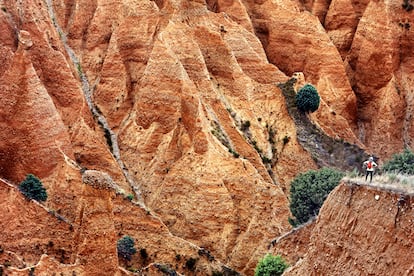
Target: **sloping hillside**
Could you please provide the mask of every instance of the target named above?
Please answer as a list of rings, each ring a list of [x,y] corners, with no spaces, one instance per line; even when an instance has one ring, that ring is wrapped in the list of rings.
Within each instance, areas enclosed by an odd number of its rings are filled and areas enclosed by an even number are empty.
[[[214,272],[220,272],[229,275],[238,275],[235,271],[221,263],[207,250],[173,235],[168,230],[166,226],[155,216],[137,204],[127,199],[125,195],[118,193],[119,189],[108,176],[96,171],[86,171],[84,175],[79,208],[73,211],[77,214],[76,219],[72,222],[54,210],[49,209],[35,201],[25,199],[15,186],[2,180],[0,182],[0,198],[2,213],[0,243],[1,247],[0,258],[0,271],[6,275],[27,275],[31,270],[36,275],[51,275],[58,273],[65,275],[122,275],[136,272],[142,275],[159,275],[167,271],[173,273],[210,275]],[[117,240],[126,235],[131,236],[135,241],[138,254],[134,255],[130,262],[118,261],[116,246]],[[188,267],[189,259],[194,261],[193,267]]]
[[[272,253],[285,255],[293,266],[283,275],[341,275],[345,274],[350,275],[412,275],[414,271],[414,235],[413,231],[414,223],[414,206],[413,202],[414,190],[412,184],[376,183],[369,185],[363,180],[345,179],[328,197],[321,209],[317,220],[311,224],[273,243]],[[301,241],[300,250],[295,252],[291,249]],[[303,251],[303,247],[308,249]]]
[[[154,264],[162,260],[188,273],[183,267],[184,259],[177,260],[175,254],[190,257],[198,248],[214,257],[220,267],[249,276],[267,249],[269,241],[291,230],[288,203],[289,182],[299,173],[326,165],[348,170],[359,166],[366,153],[375,154],[381,162],[405,147],[411,147],[414,134],[413,121],[414,37],[411,25],[414,20],[411,0],[397,1],[355,0],[343,1],[303,0],[154,0],[30,0],[18,1],[0,0],[0,152],[0,177],[17,185],[29,172],[39,177],[47,188],[48,198],[43,207],[58,214],[75,227],[76,237],[70,234],[58,242],[72,244],[71,256],[85,256],[77,269],[119,271],[114,242],[125,231],[132,235],[152,251]],[[53,264],[56,252],[46,248],[44,239],[36,250],[37,238],[26,245],[27,235],[32,235],[17,218],[21,209],[29,208],[31,216],[23,221],[49,238],[55,222],[40,218],[29,202],[23,201],[16,190],[1,190],[10,220],[4,233],[5,251],[17,252],[15,258],[34,266],[46,249],[44,267],[62,268],[67,262],[66,257]],[[305,83],[313,83],[322,98],[317,112],[305,116],[294,111],[293,94]],[[86,189],[83,179],[89,170],[108,176],[123,194],[133,197],[135,203],[113,199],[111,193]],[[94,244],[82,243],[99,233],[101,211],[105,221],[100,250]],[[82,209],[89,208],[90,200],[98,205],[97,216],[84,217]],[[133,265],[144,269],[148,264],[134,258]],[[160,236],[172,239],[159,249]],[[198,269],[203,272],[212,270],[208,261]],[[142,224],[150,224],[162,233],[150,227],[132,230]],[[96,264],[108,258],[108,268]],[[21,235],[13,239],[15,229]],[[185,253],[175,253],[182,246]],[[146,236],[146,230],[157,234]],[[293,74],[297,83],[289,81]]]

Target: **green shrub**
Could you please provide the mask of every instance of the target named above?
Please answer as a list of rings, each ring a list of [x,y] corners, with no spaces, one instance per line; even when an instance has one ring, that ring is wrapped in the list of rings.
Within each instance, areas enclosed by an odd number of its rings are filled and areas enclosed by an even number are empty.
[[[323,203],[330,192],[337,186],[344,175],[345,174],[330,168],[324,168],[317,171],[311,170],[307,172],[299,174],[291,183],[290,190],[290,209],[296,220],[290,219],[289,222],[295,226],[307,222],[312,217],[317,215]]]
[[[394,173],[398,173],[414,175],[414,153],[408,149],[405,149],[402,153],[396,154],[393,155],[392,159],[385,163],[383,167],[383,171]]]
[[[280,255],[274,256],[270,254],[267,254],[264,258],[260,260],[255,269],[255,271],[254,275],[257,276],[277,276],[282,275],[285,269],[289,266],[285,261]]]
[[[39,201],[46,201],[47,197],[47,194],[45,189],[43,186],[42,182],[35,176],[31,174],[26,175],[26,179],[22,181],[19,185],[19,189],[25,197],[29,199],[33,199]]]
[[[140,254],[143,259],[147,259],[148,258],[148,254],[145,248],[141,248],[143,249],[140,249]]]
[[[163,274],[161,275],[169,275],[173,276],[178,275],[176,271],[169,267],[171,266],[167,264],[154,264],[154,266],[160,270]]]
[[[306,84],[305,86],[300,89],[296,95],[296,105],[298,109],[304,112],[313,112],[317,110],[319,106],[320,102],[320,98],[318,93],[315,87],[309,84]]]
[[[117,244],[118,256],[123,259],[126,260],[130,261],[133,255],[136,253],[135,244],[134,239],[129,236],[124,236],[124,237],[118,240]]]
[[[228,151],[232,154],[234,158],[239,158],[240,156],[240,154],[236,152],[236,151],[231,148],[229,148]]]
[[[412,11],[414,7],[410,2],[410,0],[403,0],[403,4],[402,5],[403,9],[407,11],[408,12]]]
[[[359,177],[358,176],[359,174],[358,169],[355,168],[351,171],[346,173],[346,175],[347,177],[352,179],[353,178]],[[361,162],[357,162],[355,163],[359,163]]]
[[[246,121],[242,122],[241,126],[241,130],[243,131],[247,131],[251,125],[250,121]]]
[[[187,268],[191,271],[194,271],[196,266],[197,259],[190,257],[186,262],[186,264],[185,264]]]
[[[136,273],[140,272],[140,270],[132,266],[128,266],[127,269],[127,270],[131,272]]]
[[[273,162],[272,161],[271,159],[265,156],[261,156],[262,161],[264,164],[269,163]]]
[[[11,266],[11,262],[9,260],[5,260],[3,264],[3,266],[7,268]]]

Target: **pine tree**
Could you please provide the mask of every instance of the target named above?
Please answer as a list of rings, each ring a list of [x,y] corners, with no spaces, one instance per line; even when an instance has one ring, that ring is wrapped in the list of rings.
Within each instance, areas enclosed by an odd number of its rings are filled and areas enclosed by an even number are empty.
[[[39,201],[46,201],[47,197],[46,189],[44,188],[42,183],[37,177],[32,174],[27,174],[26,179],[22,181],[19,185],[19,189],[25,197],[29,199],[33,199]]]

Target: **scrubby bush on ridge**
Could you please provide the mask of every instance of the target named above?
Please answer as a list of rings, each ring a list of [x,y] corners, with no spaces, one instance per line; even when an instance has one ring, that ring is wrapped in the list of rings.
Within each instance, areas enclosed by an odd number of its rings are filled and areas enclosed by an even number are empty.
[[[300,174],[291,182],[290,189],[290,209],[295,218],[288,221],[294,226],[305,223],[312,217],[317,215],[323,203],[330,192],[337,186],[344,175],[344,173],[338,171],[330,168],[323,168],[317,171],[311,170]]]
[[[306,84],[305,86],[300,89],[296,95],[296,105],[298,109],[304,112],[312,112],[316,111],[319,107],[320,101],[320,97],[315,87],[309,84]]]
[[[390,160],[383,165],[383,170],[387,172],[396,173],[400,173],[405,174],[414,175],[414,154],[411,150],[407,149],[405,149],[402,153],[394,154],[391,160]]]
[[[33,199],[39,201],[46,201],[47,197],[47,193],[45,188],[44,188],[42,183],[37,177],[32,174],[28,174],[25,179],[19,185],[19,189],[25,197],[29,199]]]
[[[123,259],[129,261],[131,260],[133,254],[134,256],[135,252],[136,254],[135,243],[132,237],[128,236],[125,236],[118,240],[117,245],[118,256]]]
[[[285,261],[280,255],[274,256],[270,254],[267,254],[264,258],[259,261],[255,269],[255,271],[254,275],[257,276],[277,276],[282,275],[285,269],[289,266]]]

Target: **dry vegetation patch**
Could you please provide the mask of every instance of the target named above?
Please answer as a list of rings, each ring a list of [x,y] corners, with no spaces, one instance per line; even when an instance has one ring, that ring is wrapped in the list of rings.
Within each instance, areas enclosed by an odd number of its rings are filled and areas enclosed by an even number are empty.
[[[370,184],[369,180],[365,181],[365,176],[361,175],[350,175],[343,178],[343,182],[350,183],[360,185],[364,185],[374,187],[391,191],[397,193],[402,193],[408,195],[414,195],[414,176],[412,175],[399,174],[389,173],[378,175],[374,175],[372,182]]]

